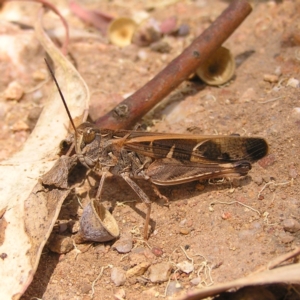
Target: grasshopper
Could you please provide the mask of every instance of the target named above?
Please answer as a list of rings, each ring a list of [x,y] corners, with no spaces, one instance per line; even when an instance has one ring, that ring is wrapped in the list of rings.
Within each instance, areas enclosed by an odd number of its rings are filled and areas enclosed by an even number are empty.
[[[151,200],[137,184],[133,179],[144,179],[156,185],[169,186],[204,179],[228,178],[246,176],[251,169],[251,163],[264,157],[268,152],[268,145],[265,139],[258,137],[249,137],[214,135],[201,135],[156,133],[125,130],[113,130],[100,128],[89,122],[84,122],[76,128],[73,121],[61,90],[51,69],[46,61],[48,68],[60,94],[74,131],[75,150],[79,161],[87,168],[101,174],[100,184],[95,198],[100,200],[105,178],[108,173],[122,177],[146,205],[147,209],[144,227],[144,238],[148,239],[148,229],[151,211]]]

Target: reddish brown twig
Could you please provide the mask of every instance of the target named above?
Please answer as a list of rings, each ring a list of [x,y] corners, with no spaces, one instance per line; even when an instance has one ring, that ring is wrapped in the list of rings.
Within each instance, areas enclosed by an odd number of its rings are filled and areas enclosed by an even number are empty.
[[[242,22],[252,10],[251,5],[245,0],[234,0],[222,14],[187,48],[163,70],[150,81],[132,95],[124,100],[118,106],[102,117],[96,120],[96,124],[104,128],[117,129],[124,129],[129,128],[134,125],[137,121],[188,77],[195,72],[202,63],[209,58],[210,54],[217,50]]]

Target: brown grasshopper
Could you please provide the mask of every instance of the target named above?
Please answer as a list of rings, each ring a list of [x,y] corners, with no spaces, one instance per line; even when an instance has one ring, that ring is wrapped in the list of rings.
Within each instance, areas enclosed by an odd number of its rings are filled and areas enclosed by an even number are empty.
[[[248,137],[213,135],[208,136],[202,135],[174,134],[142,132],[136,131],[102,129],[91,123],[85,122],[76,128],[74,124],[59,86],[46,60],[47,65],[63,101],[75,132],[74,136],[75,150],[79,161],[88,168],[102,175],[96,198],[100,199],[106,175],[110,173],[122,177],[136,193],[147,206],[146,218],[144,228],[144,238],[147,240],[151,209],[151,202],[149,198],[133,179],[145,179],[156,185],[169,186],[204,179],[209,179],[239,177],[247,175],[251,167],[251,163],[265,156],[268,151],[268,145],[265,139],[257,137]]]

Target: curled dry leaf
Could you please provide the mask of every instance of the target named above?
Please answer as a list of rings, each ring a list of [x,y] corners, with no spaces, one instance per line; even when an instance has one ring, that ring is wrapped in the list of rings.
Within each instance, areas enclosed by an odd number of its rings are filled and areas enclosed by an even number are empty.
[[[206,62],[201,65],[197,70],[196,73],[203,81],[209,85],[217,86],[224,84],[230,80],[231,80],[235,72],[236,64],[235,66],[235,61],[229,49],[221,47],[213,53]]]
[[[31,282],[36,271],[42,250],[51,232],[63,201],[69,192],[67,188],[66,177],[74,162],[72,158],[60,159],[61,173],[56,179],[52,177],[53,185],[49,194],[42,182],[38,182],[39,177],[50,170],[55,163],[56,155],[60,141],[66,137],[69,121],[58,93],[53,84],[53,89],[49,93],[49,99],[45,106],[36,126],[21,151],[0,164],[0,210],[6,209],[2,217],[6,225],[1,234],[0,254],[6,258],[1,260],[1,269],[6,271],[0,273],[0,287],[2,299],[18,299],[25,291]],[[54,45],[42,29],[42,15],[40,15],[36,23],[36,31],[37,37],[54,62],[59,67],[56,71],[56,77],[61,86],[73,117],[82,118],[83,111],[88,108],[89,92],[85,83],[72,65]]]
[[[79,238],[76,242],[81,241],[83,242],[86,241],[105,242],[114,239],[119,236],[119,228],[114,218],[110,213],[100,202],[96,200],[92,200],[84,209],[80,222]]]

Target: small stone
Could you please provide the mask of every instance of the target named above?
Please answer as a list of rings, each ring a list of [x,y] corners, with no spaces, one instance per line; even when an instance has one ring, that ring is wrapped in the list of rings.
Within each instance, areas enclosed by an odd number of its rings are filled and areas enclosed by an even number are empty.
[[[147,260],[151,262],[152,261],[156,259],[156,255],[152,252],[152,248],[151,250],[148,248],[146,248],[143,252],[143,254]]]
[[[283,226],[285,231],[292,233],[294,233],[300,230],[300,223],[294,219],[285,219],[283,222]]]
[[[159,27],[162,34],[173,34],[176,29],[177,22],[177,18],[173,16],[172,16],[162,21]]]
[[[258,161],[258,163],[261,167],[266,168],[272,165],[273,165],[276,160],[276,158],[275,154],[271,154],[269,155],[268,155]]]
[[[53,235],[50,239],[48,246],[51,251],[56,253],[63,254],[70,252],[74,247],[73,242],[73,241],[70,237],[61,235]]]
[[[137,265],[143,262],[147,261],[145,256],[144,253],[144,249],[143,252],[135,253],[130,253],[129,256],[129,263],[130,267],[136,266]]]
[[[299,80],[294,78],[290,78],[287,82],[286,86],[290,86],[295,88],[299,88],[300,86]]]
[[[183,272],[187,274],[191,273],[194,269],[194,268],[193,264],[188,261],[181,261],[183,262],[178,262],[180,263],[176,264],[177,268],[178,268]]]
[[[161,257],[163,254],[163,250],[161,248],[157,247],[153,247],[151,250],[152,253],[157,257]]]
[[[139,50],[137,54],[137,58],[143,61],[147,60],[149,56],[147,52],[146,51],[142,49],[143,50]]]
[[[115,242],[112,247],[118,251],[120,253],[129,253],[132,249],[133,245],[133,241],[131,235],[124,235],[120,237],[120,239]]]
[[[168,286],[167,288],[166,295],[170,297],[175,296],[173,295],[179,292],[183,289],[181,285],[177,282],[175,281],[171,281]]]
[[[184,227],[184,226],[186,223],[187,219],[184,219],[180,221],[179,226],[180,227]]]
[[[94,251],[96,254],[100,254],[102,255],[108,252],[107,251],[107,250],[104,244],[101,244],[97,245],[95,248],[94,246]]]
[[[37,70],[33,72],[32,77],[35,81],[42,81],[46,79],[47,75],[47,73],[43,70]]]
[[[187,36],[190,32],[190,28],[188,24],[181,24],[178,29],[177,34],[177,36]]]
[[[275,69],[274,74],[278,76],[281,76],[282,75],[282,71],[280,66],[277,66]]]
[[[168,42],[161,40],[156,42],[155,42],[150,45],[150,49],[155,52],[164,53],[169,53],[171,50],[172,49]]]
[[[151,265],[149,269],[149,278],[152,283],[159,283],[168,281],[171,273],[172,267],[173,266],[169,263],[168,263],[162,262],[164,263],[160,263],[153,265]]]
[[[297,175],[298,175],[297,171],[295,167],[290,167],[289,172],[290,179],[291,178],[296,179]]]
[[[111,279],[113,283],[117,286],[120,286],[125,284],[126,278],[126,273],[122,268],[118,267],[113,267],[111,270]]]
[[[279,81],[279,77],[277,75],[271,74],[264,74],[263,79],[265,81],[271,83],[277,83]]]
[[[7,100],[12,100],[19,101],[22,97],[24,93],[24,89],[23,88],[17,81],[14,81],[10,83],[4,92],[4,98]]]
[[[239,100],[240,103],[244,103],[253,101],[257,99],[258,97],[256,92],[254,88],[248,88],[241,96]]]
[[[27,123],[21,120],[18,121],[13,125],[11,129],[15,132],[22,131],[28,131],[30,129]]]
[[[91,284],[87,283],[83,283],[80,288],[82,294],[87,294],[91,291],[92,287]]]
[[[295,238],[291,235],[287,233],[283,232],[281,233],[280,233],[278,237],[279,237],[280,241],[285,244],[291,243],[294,239]]]
[[[180,234],[184,235],[188,235],[191,231],[191,230],[185,227],[184,228],[180,228],[180,232],[179,230]]]
[[[124,300],[126,297],[126,293],[124,289],[120,289],[114,294],[114,298],[117,300]]]
[[[260,176],[255,176],[254,175],[253,180],[257,185],[261,185],[263,182],[263,178]]]
[[[223,212],[221,216],[221,217],[223,220],[227,220],[231,218],[232,216],[230,212]]]
[[[152,288],[142,291],[142,297],[141,297],[142,299],[144,295],[145,296],[148,297],[145,299],[153,299],[158,298],[159,294],[159,293],[156,289],[156,287],[152,287]]]
[[[148,262],[143,262],[138,265],[130,269],[126,272],[126,277],[129,278],[136,276],[141,276],[146,272],[150,265],[150,263]]]
[[[196,278],[191,279],[190,282],[192,285],[197,286],[200,282],[200,277],[196,277]]]

